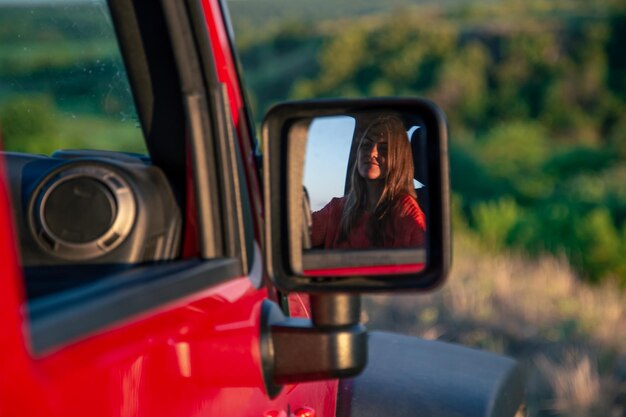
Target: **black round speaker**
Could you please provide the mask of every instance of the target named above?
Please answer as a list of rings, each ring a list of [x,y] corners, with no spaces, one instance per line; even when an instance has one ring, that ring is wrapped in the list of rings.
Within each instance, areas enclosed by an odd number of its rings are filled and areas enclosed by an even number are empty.
[[[114,196],[109,188],[101,181],[88,177],[75,177],[59,183],[46,194],[46,198],[41,203],[43,218],[51,233],[67,242],[79,244],[90,242],[100,238],[108,232],[115,219],[117,206]]]
[[[49,253],[61,258],[75,260],[87,260],[101,256],[109,252],[123,242],[130,232],[135,218],[135,201],[131,188],[120,174],[110,167],[99,163],[90,162],[72,162],[59,167],[41,181],[34,193],[29,206],[31,229],[40,246]]]

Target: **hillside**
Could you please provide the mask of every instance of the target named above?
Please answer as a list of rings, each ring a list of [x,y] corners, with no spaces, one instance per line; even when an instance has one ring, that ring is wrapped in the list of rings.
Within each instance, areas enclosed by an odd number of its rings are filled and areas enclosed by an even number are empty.
[[[626,292],[626,190],[626,61],[621,40],[626,39],[626,1],[525,1],[396,3],[385,11],[378,8],[333,11],[328,2],[314,2],[320,9],[306,14],[298,2],[268,2],[285,8],[277,13],[286,20],[258,18],[255,25],[248,24],[252,9],[243,8],[247,1],[230,1],[248,86],[259,120],[270,104],[290,99],[318,97],[424,96],[442,105],[450,123],[450,153],[454,214],[454,242],[453,269],[445,287],[432,295],[390,295],[366,297],[364,317],[369,328],[395,331],[487,349],[517,357],[527,376],[526,408],[521,414],[531,416],[622,417],[626,411]]]

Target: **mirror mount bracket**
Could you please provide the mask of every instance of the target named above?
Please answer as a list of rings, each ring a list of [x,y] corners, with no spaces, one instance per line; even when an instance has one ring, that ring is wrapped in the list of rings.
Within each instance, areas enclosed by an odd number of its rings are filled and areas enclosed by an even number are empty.
[[[349,326],[360,323],[361,305],[361,299],[358,294],[340,293],[332,293],[328,294],[312,294],[310,297],[312,321],[314,325],[321,328],[330,327],[338,327]]]
[[[311,295],[311,303],[312,319],[286,318],[275,303],[267,301],[263,304],[261,335],[261,352],[266,390],[271,397],[279,394],[281,384],[329,379],[351,377],[357,375],[365,368],[367,361],[367,331],[360,321],[361,304],[359,295],[339,293]]]

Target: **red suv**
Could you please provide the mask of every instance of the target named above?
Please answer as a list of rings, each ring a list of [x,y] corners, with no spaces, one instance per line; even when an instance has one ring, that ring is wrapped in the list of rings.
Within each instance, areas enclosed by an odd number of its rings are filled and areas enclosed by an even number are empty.
[[[401,415],[468,416],[514,415],[522,398],[521,378],[514,360],[440,342],[366,331],[360,323],[359,292],[429,290],[442,282],[450,264],[446,132],[444,116],[433,103],[417,99],[336,100],[284,103],[267,114],[260,144],[243,92],[224,3],[215,0],[98,0],[57,2],[0,2],[0,36],[3,42],[0,96],[3,148],[0,160],[0,305],[0,416],[388,416]],[[347,194],[358,145],[357,138],[365,119],[392,112],[403,121],[410,141],[418,199],[426,219],[426,239],[419,247],[328,250],[309,245],[310,213],[330,196]]]

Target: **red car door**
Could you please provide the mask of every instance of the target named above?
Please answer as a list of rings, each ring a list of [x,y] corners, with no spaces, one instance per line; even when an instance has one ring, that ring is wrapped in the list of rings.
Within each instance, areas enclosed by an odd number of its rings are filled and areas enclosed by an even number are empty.
[[[0,347],[0,416],[160,416],[335,415],[336,381],[288,385],[271,399],[265,387],[260,348],[262,304],[276,293],[266,282],[259,235],[262,219],[259,185],[248,119],[223,10],[216,1],[184,2],[165,1],[160,4],[119,0],[85,4],[4,6],[3,16],[13,16],[15,52],[39,45],[36,54],[15,53],[16,70],[2,74],[11,85],[1,100],[26,120],[22,127],[3,124],[4,148],[0,179],[0,320],[3,324]],[[86,255],[77,262],[71,250],[88,244],[70,234],[56,233],[53,226],[62,223],[65,231],[84,224],[91,229],[95,220],[69,206],[59,211],[50,195],[78,177],[85,184],[112,185],[127,182],[134,198],[135,221],[104,255]],[[151,199],[170,192],[182,217],[169,255],[160,257],[163,239],[146,243],[157,211]],[[76,145],[90,150],[49,154],[48,149],[58,136],[61,148]],[[143,129],[128,129],[125,111],[131,109]],[[139,145],[117,145],[127,134],[140,139]],[[110,169],[113,174],[94,181],[98,169]],[[73,188],[69,193],[81,202],[83,189]],[[51,236],[60,236],[53,249],[45,246]],[[41,235],[38,221],[53,230]],[[124,104],[123,97],[132,89],[134,99]],[[114,208],[122,207],[122,200],[115,200]],[[140,155],[126,153],[137,148]],[[63,245],[65,252],[53,252]]]

